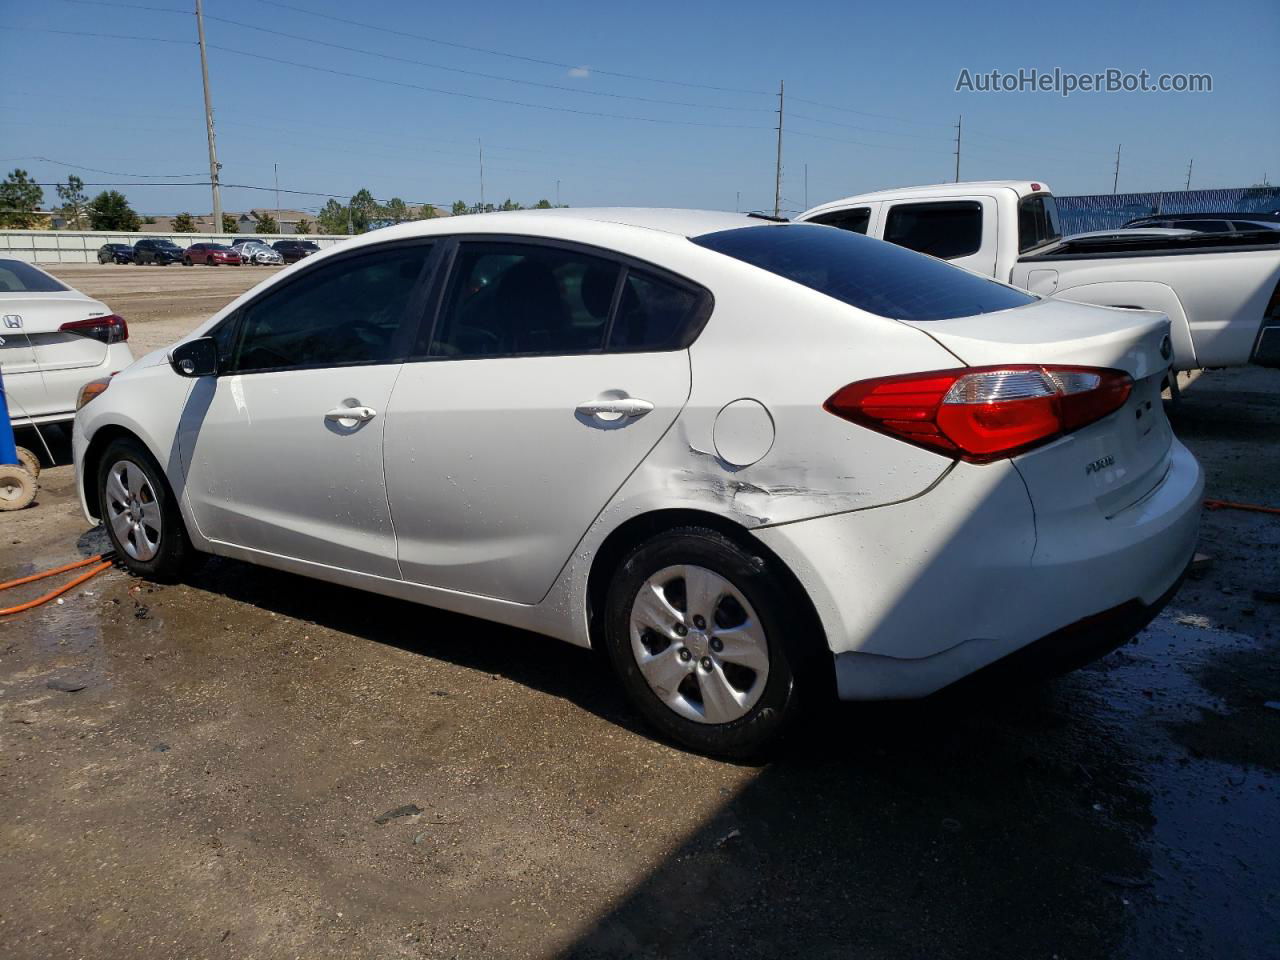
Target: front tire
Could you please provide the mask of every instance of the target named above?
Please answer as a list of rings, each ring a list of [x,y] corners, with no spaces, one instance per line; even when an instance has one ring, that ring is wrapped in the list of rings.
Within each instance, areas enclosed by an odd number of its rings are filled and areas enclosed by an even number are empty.
[[[702,753],[741,758],[756,756],[776,744],[800,712],[788,643],[804,632],[807,624],[792,623],[797,614],[771,561],[712,529],[686,526],[663,533],[638,546],[623,561],[610,584],[605,611],[604,642],[611,663],[631,701],[651,724],[674,740]]]
[[[98,475],[99,513],[118,558],[132,574],[160,582],[175,583],[198,557],[190,541],[176,500],[155,460],[140,441],[128,436],[111,441],[99,462]]]

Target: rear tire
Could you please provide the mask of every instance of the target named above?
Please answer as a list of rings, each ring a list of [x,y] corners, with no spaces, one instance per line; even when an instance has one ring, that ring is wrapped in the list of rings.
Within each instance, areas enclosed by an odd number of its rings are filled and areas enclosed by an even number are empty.
[[[790,646],[807,634],[807,623],[795,623],[798,605],[790,601],[772,562],[713,529],[690,526],[667,531],[639,545],[623,560],[610,583],[605,610],[604,646],[628,697],[646,719],[671,739],[702,753],[738,758],[754,757],[775,745],[800,712]]]
[[[200,557],[190,542],[177,502],[158,464],[141,442],[131,437],[122,437],[111,442],[100,459],[97,479],[101,519],[119,560],[133,574],[164,583],[176,582]]]

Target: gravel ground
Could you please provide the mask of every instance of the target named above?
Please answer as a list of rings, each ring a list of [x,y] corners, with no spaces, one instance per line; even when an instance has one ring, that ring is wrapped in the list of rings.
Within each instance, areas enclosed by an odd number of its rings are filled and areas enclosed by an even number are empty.
[[[593,655],[545,638],[218,559],[180,586],[154,587],[113,569],[55,604],[0,621],[0,955],[7,957],[779,957],[1260,958],[1280,956],[1280,569],[1280,517],[1226,510],[1205,512],[1202,549],[1214,560],[1185,584],[1167,612],[1131,644],[1075,675],[918,704],[841,707],[828,728],[806,730],[784,757],[760,767],[709,760],[664,744],[642,725]],[[1280,370],[1211,372],[1192,385],[1173,420],[1206,467],[1211,497],[1280,506]],[[158,346],[267,272],[228,268],[61,268],[56,272],[126,315],[136,343]],[[46,469],[37,508],[0,517],[0,580],[99,551],[103,541],[79,516],[69,467]]]

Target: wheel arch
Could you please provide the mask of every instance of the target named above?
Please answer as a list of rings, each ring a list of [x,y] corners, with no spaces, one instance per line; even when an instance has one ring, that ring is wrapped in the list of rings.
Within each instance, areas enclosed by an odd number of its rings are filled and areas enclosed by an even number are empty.
[[[587,580],[585,601],[588,638],[594,650],[603,651],[604,612],[608,590],[614,574],[629,553],[642,543],[666,531],[689,526],[701,526],[719,533],[764,559],[777,572],[788,598],[801,613],[807,628],[796,632],[796,636],[804,638],[803,660],[796,668],[805,670],[827,686],[834,697],[835,685],[834,662],[821,619],[801,581],[778,554],[757,538],[745,527],[723,516],[707,511],[688,508],[669,508],[649,511],[630,518],[613,529],[595,550]]]
[[[95,519],[102,521],[97,478],[103,454],[114,440],[125,438],[135,440],[148,450],[156,461],[160,462],[146,440],[133,430],[121,424],[109,423],[96,430],[87,447],[82,460],[82,485],[86,511]]]

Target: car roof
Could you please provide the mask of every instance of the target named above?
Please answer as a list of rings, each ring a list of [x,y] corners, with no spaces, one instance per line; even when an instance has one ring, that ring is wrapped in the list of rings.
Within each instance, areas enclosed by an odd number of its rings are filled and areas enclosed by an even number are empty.
[[[408,222],[362,234],[354,242],[360,245],[394,237],[432,236],[471,233],[508,233],[535,236],[548,232],[563,236],[573,224],[616,227],[627,234],[639,230],[687,238],[728,229],[765,225],[769,221],[746,214],[704,210],[669,208],[604,207],[600,208],[567,208],[513,211],[463,215]],[[343,246],[353,243],[345,240]]]

